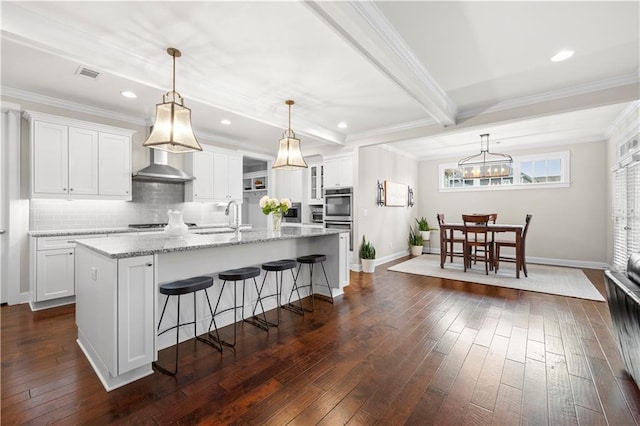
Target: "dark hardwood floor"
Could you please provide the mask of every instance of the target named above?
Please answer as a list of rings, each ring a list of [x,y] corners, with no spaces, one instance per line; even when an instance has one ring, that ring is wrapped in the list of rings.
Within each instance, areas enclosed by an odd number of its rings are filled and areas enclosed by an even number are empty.
[[[32,313],[26,305],[1,307],[1,424],[216,424],[275,425],[290,424],[357,425],[384,424],[447,425],[478,424],[583,424],[636,425],[640,423],[640,391],[625,372],[610,330],[610,318],[606,303],[466,283],[386,271],[388,264],[376,267],[376,274],[351,273],[351,284],[334,305],[321,301],[316,302],[316,312],[300,317],[284,310],[281,326],[267,333],[246,323],[239,327],[237,350],[220,353],[194,339],[181,344],[180,376],[176,379],[157,373],[107,394],[75,342],[74,305]],[[603,271],[584,270],[598,289],[604,294]],[[174,353],[169,349],[161,352],[160,361],[170,362]]]

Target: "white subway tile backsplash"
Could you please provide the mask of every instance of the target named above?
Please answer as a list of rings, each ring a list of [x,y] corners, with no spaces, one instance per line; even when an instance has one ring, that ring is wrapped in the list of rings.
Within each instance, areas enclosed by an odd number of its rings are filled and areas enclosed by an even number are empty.
[[[50,230],[124,227],[134,223],[167,223],[167,210],[179,210],[183,212],[184,221],[197,224],[226,223],[228,218],[224,214],[224,208],[212,203],[190,203],[180,202],[184,197],[184,184],[133,182],[133,200],[129,202],[121,201],[65,200],[57,200],[35,199],[30,200],[30,230]]]

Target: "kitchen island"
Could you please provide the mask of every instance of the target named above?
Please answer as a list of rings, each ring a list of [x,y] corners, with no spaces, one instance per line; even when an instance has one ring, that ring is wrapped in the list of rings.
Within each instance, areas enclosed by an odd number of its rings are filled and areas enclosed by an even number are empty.
[[[222,284],[216,274],[224,270],[250,266],[259,266],[264,262],[318,253],[327,254],[325,266],[334,298],[341,294],[349,281],[348,264],[349,235],[338,231],[304,227],[300,228],[284,228],[277,232],[259,229],[233,233],[191,233],[182,238],[169,238],[162,234],[129,236],[115,239],[86,239],[77,241],[75,266],[76,288],[76,321],[78,328],[78,343],[105,387],[109,391],[153,373],[151,363],[157,359],[157,351],[175,344],[174,330],[157,337],[157,323],[164,298],[159,295],[158,286],[163,283],[201,275],[214,276],[214,285],[208,292],[213,305],[218,298]],[[199,292],[196,305],[197,335],[207,333],[211,318],[205,296]],[[193,321],[193,296],[189,295],[181,307],[181,322]],[[176,297],[171,297],[163,321],[163,328],[176,322]],[[248,282],[246,287],[245,312],[251,312],[257,297],[253,284]],[[219,310],[233,306],[233,286],[228,286],[221,296]],[[232,310],[215,317],[219,328],[235,322]],[[194,337],[193,326],[180,327],[180,342]],[[293,283],[291,277],[284,277],[283,299],[288,297]],[[265,290],[266,295],[275,292],[274,274],[270,274]],[[264,301],[265,311],[277,307],[275,297]],[[305,284],[308,280],[308,274],[301,274],[300,281]],[[323,286],[314,286],[314,291],[321,292]],[[306,297],[308,292],[301,292],[301,297]]]

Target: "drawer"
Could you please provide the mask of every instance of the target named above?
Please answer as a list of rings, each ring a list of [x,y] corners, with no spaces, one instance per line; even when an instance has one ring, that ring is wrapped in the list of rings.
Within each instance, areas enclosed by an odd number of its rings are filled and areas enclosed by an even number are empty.
[[[37,250],[47,250],[69,248],[74,248],[75,246],[74,240],[82,239],[97,238],[101,238],[106,237],[106,234],[92,234],[88,235],[74,235],[54,237],[39,237],[37,244]]]

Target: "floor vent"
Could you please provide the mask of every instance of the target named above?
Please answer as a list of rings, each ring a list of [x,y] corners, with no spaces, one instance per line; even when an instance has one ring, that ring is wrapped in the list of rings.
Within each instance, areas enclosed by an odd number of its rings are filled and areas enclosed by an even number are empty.
[[[74,74],[79,75],[88,78],[93,79],[97,79],[101,74],[100,72],[81,66],[79,66]]]

